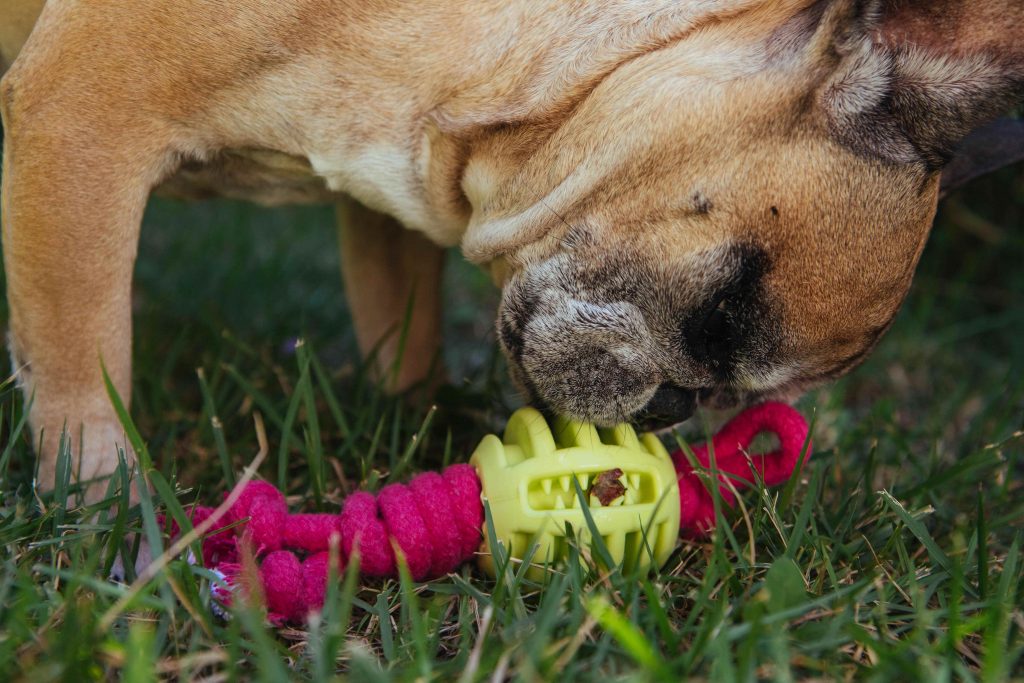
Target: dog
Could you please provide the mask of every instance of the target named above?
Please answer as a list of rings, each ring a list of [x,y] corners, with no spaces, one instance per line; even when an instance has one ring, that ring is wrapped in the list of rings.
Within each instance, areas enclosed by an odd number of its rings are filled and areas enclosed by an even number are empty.
[[[113,472],[124,437],[104,385],[101,360],[120,396],[131,394],[130,284],[142,211],[152,190],[182,197],[221,195],[265,203],[334,202],[339,208],[345,281],[360,346],[365,351],[387,337],[416,296],[403,357],[393,340],[381,346],[381,363],[401,362],[394,391],[421,380],[437,353],[441,250],[456,245],[503,289],[496,329],[514,379],[531,403],[600,425],[629,421],[653,428],[686,420],[698,404],[722,408],[773,396],[790,396],[847,372],[863,360],[890,325],[905,295],[936,211],[941,172],[962,137],[1019,101],[1024,81],[1024,1],[968,0],[508,0],[496,3],[292,0],[185,3],[151,0],[22,0],[21,14],[42,14],[0,85],[4,140],[2,205],[12,361],[30,404],[42,485],[53,480],[58,435],[68,429],[78,478],[89,481]],[[10,57],[19,40],[0,36]]]

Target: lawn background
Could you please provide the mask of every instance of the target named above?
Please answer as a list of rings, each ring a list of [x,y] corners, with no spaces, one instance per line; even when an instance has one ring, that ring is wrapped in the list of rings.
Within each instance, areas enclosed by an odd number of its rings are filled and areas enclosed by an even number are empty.
[[[150,508],[119,518],[108,503],[100,512],[62,505],[32,489],[33,460],[19,393],[7,383],[0,398],[0,680],[149,679],[151,675],[207,679],[323,679],[338,672],[363,680],[499,680],[675,680],[688,675],[720,680],[866,677],[881,680],[1002,679],[1024,675],[1021,558],[1024,393],[1024,166],[983,178],[944,202],[906,305],[875,354],[849,377],[804,397],[797,406],[815,422],[815,453],[802,478],[786,491],[748,493],[745,510],[704,544],[684,544],[657,576],[631,576],[594,567],[584,551],[541,587],[513,574],[495,584],[467,565],[460,574],[426,584],[348,582],[310,631],[266,629],[257,610],[242,607],[226,622],[211,616],[207,574],[177,560],[124,609],[112,609],[124,589],[99,579],[126,531],[154,523]],[[372,488],[466,456],[484,432],[497,430],[518,401],[505,378],[490,326],[497,295],[484,277],[452,252],[447,277],[446,357],[454,379],[430,404],[411,406],[381,396],[361,372],[343,298],[330,208],[264,209],[224,200],[189,205],[155,198],[145,217],[135,288],[135,368],[132,415],[155,463],[182,503],[217,501],[226,489],[219,435],[235,476],[256,452],[253,411],[265,419],[271,452],[260,474],[286,487],[296,506],[334,508],[352,487]],[[700,419],[686,432],[703,433]]]

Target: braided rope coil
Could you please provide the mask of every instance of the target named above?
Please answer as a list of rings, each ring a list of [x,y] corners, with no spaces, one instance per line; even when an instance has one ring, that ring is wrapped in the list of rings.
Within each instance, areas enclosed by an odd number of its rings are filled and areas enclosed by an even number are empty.
[[[422,473],[406,484],[388,484],[376,495],[360,491],[346,498],[340,514],[289,514],[283,493],[265,481],[250,482],[223,519],[224,526],[237,525],[207,537],[202,544],[204,564],[218,569],[231,583],[239,575],[242,548],[247,546],[260,561],[260,583],[270,613],[295,622],[323,604],[333,537],[340,551],[338,567],[343,569],[354,553],[359,552],[361,574],[372,577],[388,577],[397,575],[397,551],[402,555],[415,581],[445,575],[473,556],[480,543],[483,515],[479,481],[471,465],[457,464],[440,473]],[[212,508],[196,508],[191,516],[195,524],[212,514]],[[229,599],[231,594],[222,592],[219,597]]]

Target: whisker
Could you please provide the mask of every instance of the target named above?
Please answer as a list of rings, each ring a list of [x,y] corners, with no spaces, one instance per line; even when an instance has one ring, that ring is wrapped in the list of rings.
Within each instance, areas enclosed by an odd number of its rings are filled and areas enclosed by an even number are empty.
[[[569,230],[570,235],[581,233],[581,230],[567,221],[565,217],[560,214],[551,207],[541,198],[539,201],[543,207],[549,211],[561,221]]]

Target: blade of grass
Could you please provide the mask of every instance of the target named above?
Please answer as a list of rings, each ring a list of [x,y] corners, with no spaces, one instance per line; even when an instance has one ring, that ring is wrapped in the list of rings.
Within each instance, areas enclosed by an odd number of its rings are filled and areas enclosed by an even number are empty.
[[[800,454],[793,472],[786,482],[779,499],[779,507],[782,509],[789,509],[798,483],[805,464],[811,456],[810,448],[812,443],[811,436],[814,432],[817,421],[817,411],[813,411],[808,428],[807,437],[802,445]]]
[[[605,631],[609,633],[630,656],[638,664],[649,674],[661,680],[672,680],[662,658],[654,649],[650,642],[639,629],[612,606],[604,597],[597,596],[587,600],[586,609]]]
[[[196,371],[204,405],[204,411],[208,416],[210,428],[214,438],[215,446],[221,466],[224,478],[228,488],[232,488],[235,484],[235,477],[223,430],[223,425],[218,415],[212,393],[207,382],[203,368],[198,368]]]
[[[311,477],[311,481],[314,499],[317,509],[322,509],[323,498],[326,478],[326,464],[324,459],[320,429],[311,373],[311,361],[309,350],[301,339],[296,345],[296,353],[300,367],[300,380],[295,392],[300,395],[304,406],[307,429],[307,434],[304,440],[306,444],[307,463]]]
[[[118,455],[118,467],[111,480],[111,485],[116,487],[118,502],[108,509],[108,521],[113,514],[113,526],[107,539],[106,550],[106,555],[103,565],[103,576],[110,576],[113,567],[118,555],[124,545],[125,535],[130,504],[130,476],[127,462],[119,450]],[[126,576],[126,580],[132,580],[135,576]],[[128,566],[127,558],[123,558],[123,562]],[[126,571],[130,568],[126,566]],[[131,567],[132,572],[135,567]]]
[[[140,464],[143,475],[153,468],[153,463],[145,443],[135,425],[109,375],[104,363],[101,358],[101,370],[108,397],[114,409],[116,415]]]
[[[989,618],[983,636],[984,650],[982,668],[982,681],[1007,681],[1009,670],[1009,656],[1008,639],[1010,627],[1010,607],[1020,589],[1021,581],[1018,570],[1021,552],[1021,534],[1017,534],[1009,549],[999,582],[995,589],[987,611]]]
[[[290,397],[284,419],[281,425],[282,436],[278,452],[277,463],[277,487],[282,490],[287,490],[288,478],[288,469],[290,458],[290,449],[292,445],[291,436],[293,432],[294,423],[303,400],[302,392],[298,389],[306,379],[306,375],[300,372],[300,376],[295,389]]]
[[[902,504],[887,491],[883,490],[878,492],[882,499],[896,514],[900,519],[927,550],[932,559],[950,574],[954,573],[950,559],[937,543],[921,522],[910,514]]]
[[[401,622],[408,625],[410,634],[415,650],[415,658],[420,677],[424,680],[429,680],[431,676],[431,667],[426,648],[427,642],[427,631],[424,615],[420,610],[418,598],[413,588],[413,582],[404,555],[395,543],[395,554],[399,577],[400,594],[402,598],[401,607],[402,616]]]
[[[346,440],[351,439],[352,431],[344,415],[329,378],[317,356],[310,347],[309,355],[313,372],[320,387],[331,414],[342,438]]]
[[[8,437],[7,443],[0,457],[0,479],[5,479],[11,455],[18,440],[18,439],[27,423],[34,397],[30,397],[26,403],[17,422],[13,422],[13,417],[15,409],[15,402],[11,403],[12,418],[12,422],[15,426]]]
[[[792,531],[786,543],[786,556],[793,559],[799,549],[806,531],[814,505],[818,498],[823,472],[820,467],[815,467],[812,473],[809,485]]]
[[[613,559],[590,511],[589,502],[579,483],[578,478],[574,475],[572,480],[576,495],[590,535],[590,546],[598,556],[605,569],[610,571],[615,569],[617,565]]]

